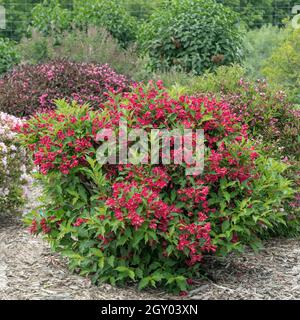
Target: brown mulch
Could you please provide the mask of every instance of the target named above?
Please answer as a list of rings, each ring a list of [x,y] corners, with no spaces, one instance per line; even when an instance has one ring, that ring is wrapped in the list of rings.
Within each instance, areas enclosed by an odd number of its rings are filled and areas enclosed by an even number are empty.
[[[81,300],[94,299],[100,300],[111,299],[160,299],[167,294],[163,292],[147,293],[142,293],[138,292],[132,288],[115,288],[109,285],[94,286],[89,279],[70,273],[64,260],[57,254],[52,252],[47,242],[39,237],[32,237],[17,219],[9,218],[2,218],[0,215],[0,300],[21,299],[37,299],[62,300],[77,299]]]
[[[170,296],[162,290],[138,292],[134,287],[118,288],[107,285],[96,286],[92,285],[89,279],[70,273],[64,260],[57,254],[52,252],[47,242],[38,237],[32,237],[22,225],[18,219],[0,215],[0,300],[13,299],[91,299],[103,300],[108,299],[137,299],[141,300],[179,298]],[[206,257],[206,270],[210,279],[199,280],[187,299],[300,299],[300,240],[292,239],[276,239],[265,242],[265,248],[257,254],[249,250],[242,254],[233,254],[226,258]]]

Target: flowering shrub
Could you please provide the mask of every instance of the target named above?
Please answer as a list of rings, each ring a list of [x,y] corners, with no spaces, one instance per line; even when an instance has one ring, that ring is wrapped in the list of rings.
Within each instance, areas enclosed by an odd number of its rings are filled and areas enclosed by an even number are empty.
[[[230,103],[234,112],[243,116],[244,121],[248,124],[253,136],[262,140],[266,148],[270,150],[274,156],[286,156],[290,158],[299,158],[299,150],[298,146],[299,140],[300,118],[300,113],[295,110],[293,105],[289,102],[286,93],[281,90],[274,90],[264,81],[258,79],[255,83],[241,78],[237,86],[240,89],[235,93],[224,94],[222,98]]]
[[[289,166],[289,170],[285,171],[284,176],[293,181],[294,188],[299,192],[294,201],[288,201],[284,206],[286,211],[291,213],[287,216],[286,227],[277,229],[278,233],[293,236],[299,232],[300,228],[299,202],[296,200],[300,193],[299,165],[300,161],[299,144],[300,116],[299,109],[290,102],[290,96],[285,92],[279,88],[273,87],[267,82],[262,80],[252,81],[245,76],[245,70],[238,66],[226,67],[225,66],[217,69],[215,73],[207,73],[201,77],[193,78],[183,87],[174,87],[170,90],[176,96],[178,91],[195,95],[216,97],[218,99],[228,101],[231,111],[242,117],[244,122],[249,126],[249,135],[253,140],[260,141],[263,147],[263,152],[267,155],[286,162]]]
[[[24,193],[23,187],[30,181],[30,177],[28,173],[30,168],[28,159],[23,149],[15,140],[16,133],[11,130],[16,126],[22,124],[21,120],[7,114],[0,112],[0,214],[13,212],[16,213],[24,201]]]
[[[259,247],[259,239],[264,232],[284,222],[284,214],[280,211],[282,201],[293,194],[288,182],[281,174],[287,167],[283,164],[261,157],[248,140],[247,126],[242,124],[239,117],[232,113],[228,104],[204,97],[200,98],[182,96],[177,99],[170,98],[159,80],[156,85],[150,82],[148,86],[135,85],[133,91],[120,94],[109,93],[107,102],[102,105],[102,110],[92,110],[87,106],[70,105],[63,101],[59,101],[57,110],[35,115],[24,125],[18,128],[21,141],[32,151],[34,162],[39,168],[38,178],[42,181],[49,203],[28,215],[26,219],[33,234],[43,233],[55,248],[70,259],[71,269],[80,271],[82,275],[91,274],[95,282],[104,281],[113,284],[138,280],[140,289],[148,286],[163,285],[170,289],[184,291],[193,283],[192,278],[199,276],[201,263],[204,255],[216,252],[225,254],[233,250],[240,250],[249,243],[253,248]],[[152,129],[205,129],[205,166],[203,175],[185,176],[185,170],[189,164],[132,164],[100,165],[96,159],[96,152],[101,143],[98,139],[99,130],[105,128],[122,135],[123,131],[119,127],[119,119],[127,120],[129,134],[133,128]],[[177,151],[171,138],[172,154]]]
[[[79,103],[88,102],[93,106],[98,107],[104,98],[103,93],[112,88],[117,91],[125,89],[128,83],[125,77],[116,73],[107,65],[100,65],[89,63],[79,63],[55,60],[51,62],[35,65],[23,65],[6,74],[0,81],[0,110],[18,116],[28,116],[40,109],[51,109],[55,107],[54,100],[64,98],[77,100]]]
[[[252,138],[261,140],[270,154],[274,157],[281,158],[286,157],[299,160],[299,150],[298,146],[299,142],[300,114],[296,109],[294,105],[289,102],[289,98],[286,93],[278,88],[274,88],[263,80],[251,81],[245,75],[245,70],[238,66],[229,67],[223,66],[217,69],[215,73],[207,73],[200,77],[191,78],[190,82],[184,88],[180,88],[180,91],[186,92],[191,95],[209,95],[228,102],[232,111],[242,117],[244,122],[249,125],[249,133]]]

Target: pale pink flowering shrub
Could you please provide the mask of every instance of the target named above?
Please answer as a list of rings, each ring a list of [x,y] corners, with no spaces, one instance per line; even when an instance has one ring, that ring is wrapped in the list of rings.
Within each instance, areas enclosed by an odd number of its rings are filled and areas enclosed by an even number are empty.
[[[23,148],[18,143],[16,140],[16,134],[12,129],[17,125],[21,125],[22,120],[8,114],[0,112],[0,215],[4,213],[14,213],[18,212],[25,200],[24,192],[25,186],[29,183],[31,179],[29,174],[30,170],[30,166],[29,161]]]

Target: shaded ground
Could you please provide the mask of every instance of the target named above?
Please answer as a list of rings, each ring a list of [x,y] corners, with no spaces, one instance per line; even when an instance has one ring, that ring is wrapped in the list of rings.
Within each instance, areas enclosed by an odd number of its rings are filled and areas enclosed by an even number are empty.
[[[52,253],[47,243],[40,238],[33,238],[17,219],[0,216],[0,299],[112,299],[158,299],[179,298],[169,296],[165,293],[160,291],[150,291],[141,293],[132,288],[115,288],[109,285],[103,285],[99,287],[92,285],[88,279],[72,274],[68,270],[65,262],[59,255]],[[189,299],[300,299],[300,240],[276,239],[265,243],[265,249],[258,254],[248,251],[241,255],[232,255],[226,258],[216,258],[210,257],[207,261],[207,271],[211,280],[202,280],[198,282],[194,289],[190,294]]]

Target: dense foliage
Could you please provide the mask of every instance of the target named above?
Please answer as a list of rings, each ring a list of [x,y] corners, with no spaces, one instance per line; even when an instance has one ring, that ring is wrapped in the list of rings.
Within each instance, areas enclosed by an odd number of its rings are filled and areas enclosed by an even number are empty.
[[[293,201],[288,201],[285,206],[285,210],[291,214],[288,217],[286,228],[281,228],[277,230],[279,234],[285,234],[294,235],[299,232],[300,219],[299,210],[299,202],[300,186],[300,181],[299,177],[300,169],[300,154],[299,150],[300,132],[300,117],[299,108],[291,103],[289,98],[285,92],[279,88],[271,86],[264,80],[251,81],[245,75],[245,70],[237,66],[233,67],[220,67],[216,73],[207,73],[201,77],[191,77],[187,79],[177,76],[178,79],[184,80],[181,85],[173,85],[169,91],[173,96],[177,96],[185,92],[195,95],[206,95],[227,101],[230,105],[231,111],[238,115],[242,116],[244,122],[248,124],[250,137],[255,141],[260,141],[265,154],[280,160],[281,159],[290,165],[290,169],[283,174],[293,181],[293,185],[298,194]]]
[[[56,0],[45,0],[36,5],[32,10],[32,14],[31,23],[32,27],[38,30],[46,35],[58,35],[62,32],[68,29],[71,29],[71,25],[72,17],[71,13],[68,9],[61,6],[60,1]]]
[[[151,60],[151,65],[153,69],[169,70],[172,67],[178,70],[199,74],[208,69],[215,69],[217,66],[231,63],[240,60],[241,56],[241,35],[236,25],[237,19],[236,15],[229,9],[212,1],[197,0],[192,2],[188,0],[170,0],[151,16],[148,22],[143,25],[139,40],[144,50],[149,53]]]
[[[15,44],[11,41],[7,39],[0,38],[0,75],[4,73],[10,69],[16,64],[19,62],[19,56],[15,47]]]
[[[293,96],[296,101],[300,102],[300,29],[295,29],[289,28],[288,30],[289,32],[285,40],[281,44],[278,48],[273,51],[271,56],[266,62],[263,70],[263,74],[273,83],[281,85],[288,89]]]
[[[135,33],[137,26],[133,17],[126,11],[125,7],[116,0],[74,0],[73,5],[71,10],[62,7],[58,0],[49,0],[35,6],[32,12],[32,27],[47,35],[51,34],[52,35],[59,36],[63,31],[75,28],[86,29],[90,26],[99,26],[104,28],[110,32],[112,36],[116,38],[122,46],[126,46],[135,39]]]
[[[0,5],[4,5],[7,12],[7,28],[0,31],[0,36],[8,37],[18,41],[23,35],[27,33],[28,27],[32,19],[32,10],[37,4],[39,9],[35,9],[33,19],[37,19],[38,25],[49,26],[55,23],[61,24],[65,17],[60,14],[65,10],[57,11],[54,7],[52,11],[49,11],[49,4],[52,0],[0,0]],[[240,17],[239,20],[241,24],[245,23],[249,28],[260,27],[266,24],[283,25],[282,20],[291,16],[291,10],[294,5],[298,4],[297,0],[250,0],[246,1],[234,0],[216,0],[220,3],[238,13]],[[148,19],[151,14],[162,6],[162,3],[169,0],[154,0],[150,1],[144,0],[117,0],[117,4],[123,8],[122,11],[129,15],[140,20]],[[59,4],[61,9],[67,9],[71,11],[78,1],[75,0],[55,0]],[[80,5],[86,5],[83,1]],[[44,22],[39,18],[43,18]],[[51,17],[53,22],[49,18]]]
[[[50,109],[55,107],[54,100],[64,98],[77,100],[80,103],[88,102],[93,106],[98,107],[101,102],[105,99],[104,92],[111,88],[118,91],[127,88],[128,82],[124,76],[116,73],[108,66],[89,63],[78,63],[61,60],[58,60],[42,64],[32,65],[23,65],[4,75],[0,82],[0,110],[16,116],[27,116],[32,114],[41,109]]]
[[[249,0],[245,1],[235,0],[216,0],[219,2],[229,7],[240,15],[241,21],[245,22],[249,28],[257,28],[262,26],[265,24],[270,24],[278,26],[283,26],[283,20],[291,16],[293,6],[300,3],[296,0]]]
[[[93,111],[86,106],[70,105],[62,101],[58,102],[58,110],[40,114],[32,118],[21,129],[23,143],[32,151],[34,162],[39,168],[38,178],[44,185],[48,203],[27,217],[26,221],[30,224],[32,234],[43,233],[55,248],[70,259],[71,268],[93,276],[94,281],[104,281],[112,284],[138,280],[140,289],[148,286],[163,285],[170,289],[186,290],[192,282],[192,278],[200,276],[199,266],[204,254],[216,252],[225,254],[233,250],[240,250],[249,243],[256,250],[260,245],[260,238],[267,231],[285,222],[285,213],[280,211],[284,199],[291,197],[293,192],[288,181],[281,175],[287,167],[283,164],[259,155],[248,139],[247,126],[242,123],[240,118],[233,114],[226,102],[183,96],[175,100],[169,97],[160,82],[145,87],[136,85],[132,92],[120,94],[110,93],[107,102],[102,105],[102,111]],[[126,165],[100,165],[96,159],[96,150],[101,144],[97,134],[101,128],[111,128],[116,134],[120,134],[119,119],[128,121],[128,134],[135,128],[146,129],[148,133],[150,128],[170,129],[205,129],[205,166],[203,175],[186,176],[185,171],[189,164],[179,165],[175,164],[139,165],[132,160]],[[174,153],[178,152],[170,140]]]
[[[249,125],[249,131],[254,139],[261,139],[267,148],[272,152],[272,157],[278,155],[283,157],[287,156],[292,159],[296,159],[300,160],[299,148],[298,147],[299,141],[300,117],[299,113],[293,104],[291,104],[285,92],[278,88],[274,88],[263,80],[252,81],[245,77],[245,71],[240,67],[237,66],[233,67],[220,67],[215,74],[211,73],[207,73],[202,77],[195,77],[184,90],[192,94],[207,94],[211,93],[219,98],[224,99],[229,102],[233,112],[242,116],[244,121]]]
[[[6,13],[5,17],[6,25],[4,29],[0,29],[0,37],[4,37],[9,38],[16,41],[20,40],[23,35],[27,33],[28,25],[30,24],[31,16],[31,11],[36,3],[40,2],[40,0],[0,0],[0,6],[4,6]]]

